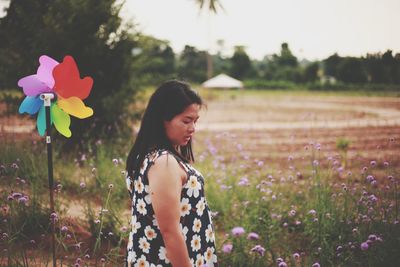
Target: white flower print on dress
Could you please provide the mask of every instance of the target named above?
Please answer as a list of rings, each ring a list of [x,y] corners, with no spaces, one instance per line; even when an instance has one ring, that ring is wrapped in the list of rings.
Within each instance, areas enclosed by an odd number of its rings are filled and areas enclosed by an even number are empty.
[[[212,228],[211,224],[209,224],[207,229],[206,230],[206,241],[209,242],[214,242],[215,238],[214,232]]]
[[[132,205],[131,203],[132,207],[135,207],[136,203],[136,194],[134,194],[132,198]]]
[[[213,264],[217,262],[217,257],[215,253],[215,249],[212,247],[208,247],[204,255],[204,260],[205,258],[206,263],[209,267],[213,267],[215,265]]]
[[[144,229],[145,233],[145,234],[148,240],[151,240],[157,237],[157,233],[149,226],[146,226],[145,231]]]
[[[181,231],[185,239],[186,242],[187,239],[188,227],[184,226],[184,228],[181,223],[180,225]]]
[[[139,248],[142,249],[143,252],[148,253],[149,253],[150,245],[150,244],[145,237],[143,237],[139,239]]]
[[[163,267],[163,266],[159,264],[157,265],[156,265],[152,263],[151,263],[150,267]]]
[[[145,196],[145,200],[147,204],[151,204],[152,203],[151,201],[151,197],[150,190],[148,185],[145,185],[144,189],[146,193]]]
[[[197,254],[195,266],[198,267],[202,267],[204,264],[204,259],[202,255],[201,254]]]
[[[125,178],[127,188],[130,193],[132,193],[132,182],[130,177],[129,176]]]
[[[144,255],[142,255],[135,264],[134,267],[149,267],[149,263]]]
[[[181,217],[184,217],[185,215],[189,215],[191,208],[191,204],[189,203],[189,199],[187,198],[183,198],[181,201]]]
[[[128,263],[132,263],[136,261],[136,252],[134,251],[128,251],[128,255],[127,260]]]
[[[144,173],[144,172],[148,165],[148,161],[149,161],[146,157],[143,161],[140,171],[140,173]]]
[[[132,233],[136,234],[138,229],[141,228],[141,223],[139,222],[137,222],[137,218],[134,214],[132,217],[131,227],[132,229]]]
[[[141,177],[139,177],[137,181],[136,179],[134,182],[134,187],[137,192],[141,194],[142,193],[144,189],[144,185],[141,180]]]
[[[146,203],[142,200],[144,199],[139,199],[136,206],[137,209],[140,214],[145,215],[147,214]]]
[[[198,202],[196,205],[197,213],[197,215],[201,217],[203,214],[205,207],[205,202],[203,196]]]
[[[152,222],[153,226],[155,226],[158,230],[159,228],[158,221],[157,220],[155,216],[156,215],[153,215],[153,219]]]
[[[197,218],[195,218],[193,224],[192,230],[197,233],[199,233],[202,225],[201,220],[200,220]]]
[[[193,251],[198,251],[201,247],[201,237],[199,235],[195,234],[196,235],[193,235],[191,242],[191,246]]]
[[[192,194],[196,199],[199,195],[200,189],[201,189],[201,185],[198,181],[196,176],[191,175],[188,182],[187,183],[185,187],[186,189],[187,187],[187,192],[188,196],[192,197]]]
[[[166,248],[162,246],[161,246],[159,250],[158,257],[159,255],[160,260],[166,261],[165,262],[166,264],[170,263],[170,262],[166,255]]]
[[[133,233],[131,233],[133,232],[129,233],[129,237],[127,247],[128,250],[132,248],[133,246]]]

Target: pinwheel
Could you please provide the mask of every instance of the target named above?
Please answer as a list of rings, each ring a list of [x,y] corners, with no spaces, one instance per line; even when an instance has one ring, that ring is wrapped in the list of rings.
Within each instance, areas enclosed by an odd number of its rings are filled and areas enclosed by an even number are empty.
[[[24,77],[18,81],[18,86],[22,87],[26,96],[19,108],[19,113],[27,113],[33,115],[37,113],[37,130],[42,137],[46,132],[46,137],[48,164],[48,173],[50,200],[50,208],[51,212],[50,216],[52,224],[51,230],[52,236],[51,242],[53,259],[53,267],[56,267],[55,234],[55,223],[57,216],[54,206],[54,195],[53,197],[54,188],[52,152],[50,130],[51,124],[54,124],[58,132],[67,137],[72,135],[69,127],[71,122],[70,115],[83,119],[93,115],[93,111],[90,107],[86,107],[82,100],[87,98],[93,85],[93,81],[91,77],[80,78],[80,74],[75,61],[72,56],[65,56],[62,63],[61,63],[43,54],[39,59],[40,66],[35,74]],[[52,98],[55,101],[51,102]]]
[[[69,128],[71,122],[70,115],[74,116],[81,119],[89,117],[93,114],[93,110],[85,105],[82,100],[86,99],[90,93],[94,80],[90,77],[80,78],[80,74],[75,61],[72,56],[65,56],[63,62],[60,63],[48,56],[42,55],[39,59],[40,66],[39,66],[36,74],[30,75],[23,78],[18,81],[18,86],[22,87],[26,96],[19,108],[19,113],[27,113],[31,115],[38,113],[37,118],[37,128],[40,135],[44,136],[46,129],[46,121],[44,101],[39,95],[46,93],[53,93],[55,98],[50,108],[50,124],[54,124],[57,131],[66,137],[70,137],[72,134]]]

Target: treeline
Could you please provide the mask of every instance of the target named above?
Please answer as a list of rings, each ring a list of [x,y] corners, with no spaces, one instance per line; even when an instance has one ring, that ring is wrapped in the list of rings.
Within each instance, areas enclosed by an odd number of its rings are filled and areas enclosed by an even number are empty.
[[[265,56],[263,60],[251,60],[243,46],[235,46],[232,57],[225,57],[219,52],[210,56],[212,60],[212,70],[213,74],[226,73],[238,79],[245,80],[247,84],[259,87],[263,85],[304,84],[357,84],[361,85],[374,84],[400,84],[400,53],[394,54],[390,49],[383,53],[368,54],[364,57],[342,57],[336,54],[320,61],[299,60],[291,51],[287,43],[282,43],[280,53]],[[186,45],[181,53],[175,54],[167,42],[143,36],[141,46],[135,55],[137,62],[141,62],[137,70],[138,78],[145,82],[152,82],[169,77],[177,77],[190,81],[200,83],[207,79],[207,51],[203,51],[191,46]]]

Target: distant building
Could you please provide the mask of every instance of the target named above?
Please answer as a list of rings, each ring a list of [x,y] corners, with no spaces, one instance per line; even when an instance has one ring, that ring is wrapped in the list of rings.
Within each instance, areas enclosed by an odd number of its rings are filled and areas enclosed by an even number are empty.
[[[202,87],[207,88],[243,88],[243,83],[240,81],[229,76],[225,74],[220,74],[202,83]]]

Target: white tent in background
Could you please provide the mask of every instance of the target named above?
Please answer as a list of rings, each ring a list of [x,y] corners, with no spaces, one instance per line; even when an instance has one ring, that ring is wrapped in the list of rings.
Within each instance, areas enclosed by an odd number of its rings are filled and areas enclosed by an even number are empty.
[[[220,74],[202,83],[202,86],[206,88],[243,88],[243,83],[240,81],[229,76],[225,74]]]

